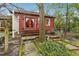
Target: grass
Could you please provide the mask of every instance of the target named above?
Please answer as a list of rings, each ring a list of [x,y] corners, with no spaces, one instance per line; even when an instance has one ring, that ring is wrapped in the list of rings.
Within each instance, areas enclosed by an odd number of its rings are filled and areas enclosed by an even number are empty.
[[[73,42],[70,43],[72,44],[79,47],[79,41],[75,41]]]
[[[79,33],[69,33],[66,35],[73,37],[79,37]]]
[[[76,43],[76,42],[71,43],[69,40],[62,40],[58,41],[55,41],[65,46],[68,45],[70,45]],[[78,54],[79,51],[77,50],[71,50],[69,49],[68,53],[72,54],[69,56],[79,56],[79,52]],[[45,52],[46,54],[49,49]],[[77,45],[79,44],[78,42]],[[42,52],[44,52],[43,50]],[[72,44],[69,44],[70,43]],[[44,47],[45,49],[45,46]]]
[[[71,42],[67,40],[62,40],[64,41],[56,41],[60,43],[61,43],[66,46],[67,45],[71,45],[71,44],[76,46],[79,46],[79,41],[77,41]],[[72,54],[72,56],[79,56],[79,52],[78,54],[79,50],[70,50]],[[69,44],[69,43],[70,43],[70,44]]]
[[[79,41],[73,41],[73,42],[66,40],[62,40],[57,42],[62,43],[65,45],[70,45],[68,44],[74,45],[79,47]]]
[[[68,43],[61,41],[56,41],[63,44],[64,45],[68,45]]]

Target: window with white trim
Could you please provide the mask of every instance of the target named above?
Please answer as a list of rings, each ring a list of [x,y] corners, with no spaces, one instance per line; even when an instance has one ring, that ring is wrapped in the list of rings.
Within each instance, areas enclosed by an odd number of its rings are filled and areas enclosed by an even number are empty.
[[[31,27],[34,27],[34,20],[36,19],[32,18],[31,17],[31,21],[28,16],[27,18],[26,16],[26,27],[30,27],[28,26],[31,25]],[[30,24],[29,23],[30,21]]]
[[[50,18],[46,18],[46,26],[50,26]]]
[[[38,22],[39,24],[39,20],[40,20],[38,17]]]
[[[26,27],[29,27],[29,17],[26,17]]]
[[[29,19],[28,16],[27,18],[26,16],[26,23]]]
[[[34,22],[35,18],[32,18],[31,22],[31,26],[34,27]]]

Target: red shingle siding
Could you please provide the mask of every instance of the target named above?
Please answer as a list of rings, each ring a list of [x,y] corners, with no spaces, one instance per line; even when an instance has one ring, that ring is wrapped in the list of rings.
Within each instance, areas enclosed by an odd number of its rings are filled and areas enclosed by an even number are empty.
[[[17,13],[15,14],[19,16],[19,29],[20,33],[26,31],[27,27],[26,29],[26,17],[29,17],[30,22],[33,17],[34,19],[34,28],[33,28],[35,32],[38,32],[39,28],[38,19],[39,16],[34,15],[30,14],[25,13],[27,14],[25,14],[21,13]],[[48,18],[50,18],[50,26],[46,26],[45,24],[45,30],[49,32],[51,32],[54,28],[54,18],[49,16],[45,16],[45,18],[44,20],[47,21],[45,19]],[[28,31],[30,31],[32,29],[30,24],[31,24],[29,21],[29,26]]]
[[[51,18],[50,27],[50,31],[54,29],[54,20],[55,19]]]
[[[24,31],[24,17],[21,15],[19,15],[20,19],[19,17],[19,30],[20,32]]]

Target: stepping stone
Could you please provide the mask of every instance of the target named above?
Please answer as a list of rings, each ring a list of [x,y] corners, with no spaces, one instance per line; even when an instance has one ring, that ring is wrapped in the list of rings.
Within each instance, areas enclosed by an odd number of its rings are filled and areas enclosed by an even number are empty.
[[[79,48],[75,46],[69,44],[65,46],[67,47],[66,48],[73,50],[74,49],[75,50],[79,50]]]

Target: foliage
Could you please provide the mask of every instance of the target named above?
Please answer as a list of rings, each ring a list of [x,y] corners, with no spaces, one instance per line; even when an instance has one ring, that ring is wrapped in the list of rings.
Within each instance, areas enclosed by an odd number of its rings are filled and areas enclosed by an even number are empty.
[[[58,31],[61,27],[63,22],[62,18],[63,20],[62,16],[63,17],[59,10],[55,12],[55,18],[56,16],[55,21],[55,27]]]
[[[79,11],[79,4],[77,3],[73,3],[75,4],[71,5]]]
[[[55,21],[55,29],[59,29],[59,22],[56,18]]]
[[[71,4],[67,4],[67,3],[58,3],[58,4],[57,3],[54,3],[54,4],[53,3],[48,5],[48,8],[50,11],[51,9],[55,9],[55,17],[56,17],[55,26],[58,31],[60,27],[61,29],[66,29],[66,31],[74,31],[74,32],[79,32],[79,27],[78,27],[79,26],[79,19],[78,19],[78,15],[75,15],[75,12],[74,11],[78,12],[79,11],[79,4],[74,3],[74,4],[71,3]],[[62,11],[63,11],[63,14]],[[62,16],[62,15],[64,15]],[[64,10],[64,11],[63,10]],[[77,13],[76,14],[77,14]],[[65,17],[66,16],[66,17]],[[59,23],[58,23],[59,22]],[[61,22],[61,23],[60,23]]]
[[[79,41],[74,41],[76,42],[70,42],[73,44],[77,46],[79,46]]]
[[[25,45],[23,43],[21,46],[20,44],[19,51],[19,56],[21,56],[25,55]]]
[[[40,53],[45,56],[68,56],[72,55],[70,51],[66,48],[65,47],[65,46],[61,44],[54,41],[52,41],[48,40],[50,41],[46,41],[42,43],[41,44],[39,50]]]

